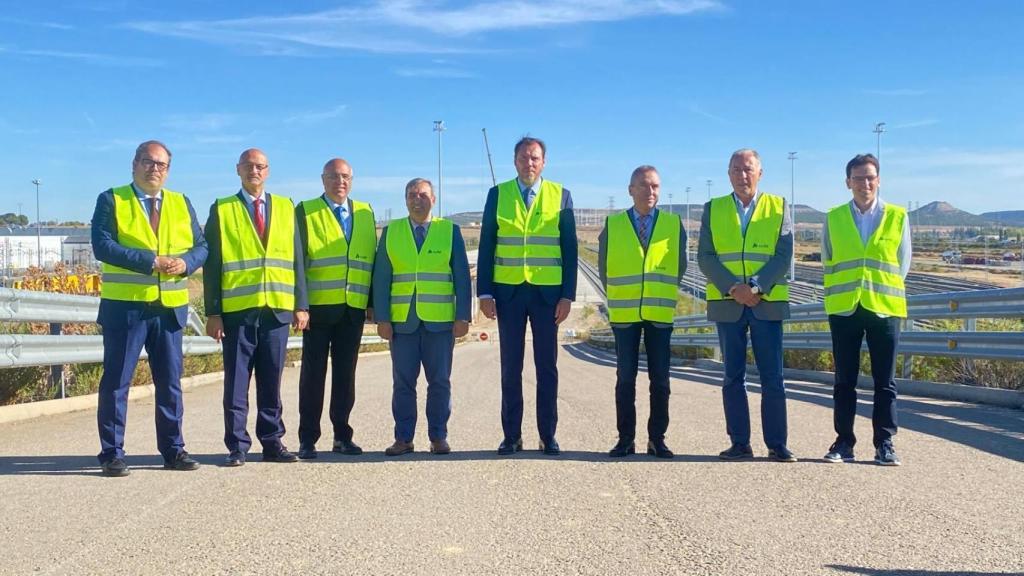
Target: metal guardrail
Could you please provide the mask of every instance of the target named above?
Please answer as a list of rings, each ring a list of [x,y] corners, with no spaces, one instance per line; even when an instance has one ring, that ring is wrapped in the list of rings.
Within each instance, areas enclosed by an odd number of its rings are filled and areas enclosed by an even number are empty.
[[[978,318],[1024,318],[1024,288],[1012,288],[923,294],[908,297],[908,318],[900,338],[899,351],[904,357],[904,373],[909,374],[910,356],[937,356],[1020,361],[1024,360],[1024,334],[1017,332],[978,332],[973,329]],[[676,330],[713,329],[706,333],[675,333],[671,341],[674,346],[684,346],[717,348],[719,344],[714,322],[708,321],[703,314],[675,318],[673,325]],[[788,330],[784,334],[783,343],[784,349],[818,350],[831,350],[832,344],[830,332],[803,332]],[[791,319],[784,321],[788,325],[827,322],[827,315],[822,302],[791,306]],[[926,331],[912,330],[913,321],[924,319],[965,320],[966,331]],[[590,340],[600,343],[611,343],[615,340],[609,329],[591,332]]]
[[[102,336],[52,335],[8,335],[0,335],[0,368],[43,366],[83,363],[97,363],[103,360]],[[55,326],[64,323],[92,323],[96,321],[100,299],[95,297],[10,289],[2,288],[0,292],[0,321],[15,322],[45,322]],[[205,327],[195,310],[190,308],[188,323],[200,336],[184,336],[183,349],[185,355],[196,355],[220,353],[222,349],[221,344],[205,335]],[[362,336],[362,345],[384,343],[383,339],[378,336]],[[302,348],[302,337],[290,337],[288,343],[288,349]],[[143,350],[142,359],[147,356]]]

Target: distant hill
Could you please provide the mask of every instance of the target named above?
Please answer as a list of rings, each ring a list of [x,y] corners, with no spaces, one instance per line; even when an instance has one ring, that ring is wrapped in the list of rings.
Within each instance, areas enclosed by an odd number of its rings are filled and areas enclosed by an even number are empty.
[[[959,209],[944,201],[935,201],[910,212],[912,223],[916,226],[924,225],[941,226],[981,226],[989,223],[989,219],[982,216],[975,215]]]
[[[1014,210],[1010,211],[984,212],[980,216],[986,220],[1004,225],[1017,226],[1024,226],[1024,210]]]
[[[474,223],[479,224],[482,219],[483,211],[477,211],[473,212],[463,212],[449,215],[449,219],[459,226],[467,226]]]

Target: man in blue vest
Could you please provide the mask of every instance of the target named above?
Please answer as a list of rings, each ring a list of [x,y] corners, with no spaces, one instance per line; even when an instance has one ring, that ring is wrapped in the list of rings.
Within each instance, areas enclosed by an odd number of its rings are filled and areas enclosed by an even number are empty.
[[[92,243],[94,254],[104,265],[104,284],[97,321],[102,327],[104,350],[103,373],[99,387],[97,416],[101,448],[98,456],[104,476],[121,477],[131,473],[124,459],[124,438],[129,387],[142,349],[146,348],[156,393],[156,431],[158,448],[168,469],[193,471],[200,465],[185,451],[182,430],[183,405],[180,379],[182,372],[182,334],[187,321],[188,301],[186,278],[202,266],[207,256],[207,246],[191,203],[186,197],[162,188],[171,168],[171,152],[163,143],[152,140],[138,145],[132,165],[132,184],[100,193],[92,220]],[[162,254],[162,248],[172,246],[185,252],[178,254]],[[190,237],[191,241],[182,243],[182,238],[170,238],[175,234]]]
[[[546,146],[539,138],[523,137],[515,146],[513,154],[518,177],[490,189],[484,207],[478,256],[477,290],[481,312],[489,319],[497,318],[500,339],[502,400],[501,415],[504,437],[498,448],[498,455],[509,455],[521,450],[523,406],[522,378],[527,320],[532,329],[537,385],[537,423],[541,450],[548,455],[560,455],[560,447],[556,439],[558,374],[557,367],[557,328],[568,317],[576,292],[578,251],[571,193],[559,184],[541,178],[546,158]]]

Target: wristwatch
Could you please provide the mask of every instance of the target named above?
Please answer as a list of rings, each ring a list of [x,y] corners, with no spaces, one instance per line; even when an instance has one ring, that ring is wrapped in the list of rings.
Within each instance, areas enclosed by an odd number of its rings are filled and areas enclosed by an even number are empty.
[[[752,279],[748,281],[748,285],[749,285],[753,294],[758,295],[762,293],[761,287]]]

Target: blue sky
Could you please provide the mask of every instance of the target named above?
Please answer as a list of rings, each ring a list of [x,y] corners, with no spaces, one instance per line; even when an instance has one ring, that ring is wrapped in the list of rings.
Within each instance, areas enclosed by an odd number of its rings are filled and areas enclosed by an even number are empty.
[[[0,15],[0,211],[16,211],[18,201],[34,220],[34,178],[43,179],[43,219],[89,220],[98,192],[130,180],[130,161],[135,145],[149,137],[164,140],[175,154],[168,187],[189,194],[203,219],[213,199],[239,189],[233,165],[245,147],[262,147],[271,161],[269,190],[301,200],[321,193],[319,174],[325,161],[338,155],[352,162],[356,178],[352,195],[403,216],[402,186],[412,176],[437,177],[437,142],[432,120],[444,119],[444,211],[480,210],[490,181],[480,128],[486,127],[499,181],[513,176],[512,144],[526,133],[546,139],[549,149],[545,175],[571,188],[578,206],[627,206],[628,175],[638,164],[653,164],[662,171],[663,201],[682,202],[688,185],[693,203],[707,200],[706,178],[715,196],[729,191],[725,165],[732,150],[752,146],[761,152],[765,173],[761,189],[790,195],[789,151],[796,151],[796,200],[822,210],[850,198],[843,181],[845,162],[856,153],[875,150],[874,124],[882,121],[883,198],[900,203],[945,200],[971,212],[1023,209],[1020,183],[1024,178],[1024,42],[1018,28],[1024,17],[1024,2],[865,1],[585,0],[215,2],[192,0],[158,3],[111,0],[30,3],[10,0]]]

